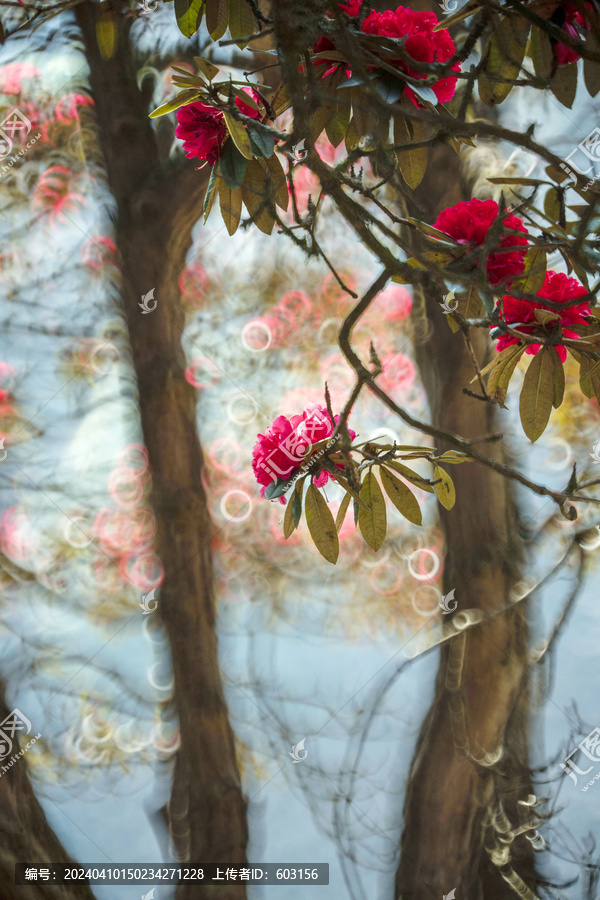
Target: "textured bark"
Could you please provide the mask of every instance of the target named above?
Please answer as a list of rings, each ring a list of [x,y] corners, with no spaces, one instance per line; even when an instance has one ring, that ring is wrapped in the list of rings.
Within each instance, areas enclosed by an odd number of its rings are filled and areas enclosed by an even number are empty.
[[[492,801],[501,798],[513,826],[523,821],[516,803],[531,791],[528,763],[527,619],[521,604],[470,630],[466,639],[461,688],[470,753],[479,758],[503,748],[503,756],[493,771],[472,761],[460,746],[463,742],[459,692],[449,689],[446,682],[450,654],[459,648],[443,647],[433,703],[422,728],[407,787],[401,857],[396,879],[396,897],[408,900],[439,898],[456,887],[458,898],[497,900],[516,896],[485,853],[483,819]],[[509,481],[474,463],[451,467],[458,498],[453,511],[439,510],[447,548],[443,585],[444,593],[455,587],[459,611],[474,608],[488,615],[506,605],[519,571],[518,518]],[[426,291],[426,313],[434,329],[429,341],[417,347],[417,358],[431,409],[432,423],[467,437],[479,436],[501,430],[495,407],[462,394],[474,374],[461,333],[453,334],[439,306],[442,295],[431,285]],[[424,219],[433,222],[440,210],[470,196],[461,180],[457,155],[447,147],[438,147],[431,153],[427,173],[414,198]],[[534,880],[531,847],[523,836],[514,843],[513,867],[530,886]],[[481,329],[473,329],[472,340],[476,354],[481,361],[490,342]],[[502,459],[500,445],[485,445],[489,455]]]
[[[15,760],[5,773],[0,774],[0,896],[5,900],[50,900],[94,900],[91,888],[85,885],[54,885],[39,881],[22,886],[15,886],[15,863],[28,863],[42,867],[54,863],[76,866],[76,862],[69,856],[47,821],[46,816],[34,793],[29,775],[26,752]],[[9,757],[2,761],[5,767],[10,759],[23,749],[34,734],[22,736]],[[11,712],[4,699],[4,685],[0,684],[0,721],[4,720]]]
[[[137,89],[127,26],[121,23],[117,53],[108,61],[101,60],[95,40],[93,4],[83,4],[75,11],[85,44],[107,178],[117,204],[116,241],[122,260],[122,301],[128,322],[134,367],[137,379],[143,436],[149,453],[153,480],[152,501],[158,524],[157,549],[166,570],[158,609],[165,625],[172,649],[176,698],[181,734],[169,811],[173,837],[181,856],[191,862],[245,866],[247,837],[246,811],[218,663],[210,543],[211,525],[201,478],[203,459],[196,426],[196,393],[184,378],[185,365],[181,342],[184,318],[178,282],[191,241],[191,229],[200,217],[205,182],[190,160],[162,164],[156,139],[148,118],[148,97]],[[180,887],[180,897],[243,898],[245,885]],[[138,307],[142,295],[155,288],[156,310],[143,316]]]

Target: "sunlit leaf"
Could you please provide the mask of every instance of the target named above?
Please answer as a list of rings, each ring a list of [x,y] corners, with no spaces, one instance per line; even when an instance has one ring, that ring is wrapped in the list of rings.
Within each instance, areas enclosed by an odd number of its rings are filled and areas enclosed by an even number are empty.
[[[219,68],[208,60],[201,57],[194,57],[194,62],[198,70],[211,82],[219,73]]]
[[[434,487],[439,503],[448,510],[452,509],[455,503],[456,497],[455,489],[453,481],[450,475],[437,465],[434,471]]]
[[[386,493],[393,504],[407,520],[416,525],[422,525],[422,516],[420,508],[415,496],[409,488],[402,482],[390,473],[386,468],[382,466],[380,472],[382,483]]]
[[[361,533],[367,545],[375,551],[379,550],[385,539],[387,528],[387,519],[384,495],[373,472],[369,470],[366,474],[360,492],[360,498],[364,503],[366,508],[360,507],[358,515],[358,522]]]
[[[554,363],[548,347],[544,347],[534,356],[525,374],[520,399],[520,416],[525,434],[532,442],[536,441],[544,431],[548,422],[552,409],[554,394]]]
[[[106,60],[110,59],[113,55],[116,47],[117,35],[117,28],[115,18],[115,14],[110,3],[106,2],[101,2],[95,6],[96,12],[96,37],[101,57]]]
[[[511,345],[499,353],[498,364],[492,371],[488,380],[487,387],[487,392],[490,397],[497,400],[500,406],[504,408],[510,380],[521,357],[525,351],[525,345]]]
[[[193,102],[201,97],[198,90],[189,89],[180,92],[173,98],[150,113],[148,117],[153,118],[167,114]]]
[[[246,128],[243,124],[228,113],[224,112],[224,119],[227,129],[233,141],[240,152],[247,160],[252,159],[253,155],[250,140]]]
[[[305,514],[308,527],[312,540],[322,556],[328,561],[335,565],[339,555],[339,541],[334,520],[327,503],[314,484],[310,484],[307,490],[305,501]]]
[[[434,493],[434,487],[425,478],[401,463],[395,460],[390,460],[385,463],[386,466],[392,468],[400,474],[408,481],[428,493]]]

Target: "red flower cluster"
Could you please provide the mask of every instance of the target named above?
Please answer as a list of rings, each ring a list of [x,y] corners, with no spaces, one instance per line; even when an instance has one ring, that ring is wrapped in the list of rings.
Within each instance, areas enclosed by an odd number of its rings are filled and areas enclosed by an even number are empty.
[[[222,111],[200,101],[178,108],[176,115],[178,124],[175,131],[175,136],[183,140],[184,151],[188,159],[196,158],[206,160],[211,167],[218,161],[222,145],[226,137],[227,133]],[[242,114],[250,118],[262,118],[261,113],[236,97],[235,103]],[[258,103],[260,99],[259,95],[249,88],[244,90]]]
[[[277,417],[264,434],[259,434],[253,450],[252,468],[259,484],[263,485],[260,492],[263,497],[267,486],[277,479],[285,480],[290,479],[300,467],[303,460],[314,444],[330,436],[335,430],[326,408],[318,404],[311,404],[299,415],[294,415],[289,418],[283,415]],[[318,487],[324,486],[330,478],[329,472],[322,470],[313,483]],[[357,436],[353,430],[348,429],[351,441]],[[285,503],[285,498],[280,498],[280,503]],[[335,416],[335,422],[339,422],[339,416]]]
[[[508,324],[513,326],[525,334],[531,334],[539,325],[534,314],[535,309],[544,309],[543,304],[515,298],[508,295],[503,297],[501,307],[501,318]],[[563,303],[584,296],[589,292],[577,280],[550,270],[546,275],[544,283],[536,295],[542,299]],[[563,310],[549,310],[559,314],[563,335],[577,340],[579,335],[567,327],[579,324],[587,324],[587,316],[591,315],[587,299],[583,303],[573,305]],[[498,339],[497,348],[499,352],[507,347],[518,343],[518,337],[503,333]],[[526,353],[536,355],[542,345],[532,344],[527,346]],[[567,352],[565,347],[559,343],[556,349],[562,361],[566,359]]]
[[[369,34],[404,39],[404,49],[416,62],[431,63],[446,63],[455,52],[455,45],[447,30],[432,31],[438,22],[437,16],[433,13],[416,11],[400,6],[396,10],[380,12],[371,10],[362,24],[362,32]],[[449,76],[437,81],[432,88],[439,102],[448,102],[454,95],[457,78]],[[404,60],[398,59],[391,63],[405,73],[417,79],[424,79],[428,77],[427,73],[414,71]],[[362,0],[350,0],[345,4],[339,4],[340,9],[352,17],[359,16]],[[335,48],[333,44],[327,37],[321,37],[314,47],[314,52],[318,53]],[[417,107],[420,101],[408,85],[404,92]],[[456,72],[460,71],[460,67],[457,63],[451,69]]]
[[[474,198],[441,211],[433,226],[443,232],[460,244],[468,245],[472,248],[483,245],[490,229],[498,217],[499,211],[498,205],[492,198],[484,201]],[[503,236],[499,243],[500,247],[519,247],[519,250],[489,254],[486,269],[490,283],[496,284],[505,279],[509,282],[523,273],[525,268],[524,259],[527,239],[515,234]],[[526,235],[529,234],[521,219],[509,213],[503,220],[503,227],[517,230]]]
[[[574,2],[568,2],[563,4],[556,10],[551,19],[555,24],[559,24],[566,33],[573,39],[582,39],[582,29],[590,30],[590,23],[584,17],[578,7]],[[553,43],[553,48],[555,57],[559,66],[563,66],[576,61],[580,58],[579,54],[571,47],[559,41]]]

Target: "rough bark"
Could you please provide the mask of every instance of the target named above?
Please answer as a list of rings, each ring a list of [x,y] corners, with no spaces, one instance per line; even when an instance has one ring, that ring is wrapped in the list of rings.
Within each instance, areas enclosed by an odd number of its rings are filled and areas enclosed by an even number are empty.
[[[83,4],[75,9],[89,64],[101,146],[110,188],[117,204],[116,241],[122,260],[122,301],[128,321],[133,363],[137,379],[142,428],[153,476],[152,502],[158,524],[157,549],[166,570],[158,607],[172,647],[176,701],[181,734],[169,811],[174,840],[182,857],[193,863],[245,865],[247,837],[246,804],[242,791],[218,662],[210,544],[211,525],[201,478],[203,459],[196,426],[196,393],[184,378],[185,362],[180,340],[184,323],[178,281],[191,241],[191,229],[200,217],[205,182],[191,161],[161,162],[157,141],[148,119],[149,98],[137,89],[127,25],[121,23],[117,53],[107,62],[100,57],[94,35],[94,4]],[[244,884],[180,888],[181,897],[240,898],[246,894]],[[137,303],[153,287],[158,307],[151,314],[141,315]]]
[[[465,642],[461,689],[456,692],[447,682],[450,655],[459,653],[458,639],[442,649],[434,701],[423,725],[408,781],[400,862],[396,878],[396,897],[409,900],[441,897],[456,887],[458,898],[497,900],[516,896],[485,852],[484,816],[500,797],[513,825],[522,822],[516,803],[531,791],[528,763],[527,618],[522,603],[469,631]],[[487,616],[509,603],[509,592],[519,575],[518,519],[510,484],[495,473],[473,464],[452,467],[458,502],[452,511],[439,510],[447,548],[443,584],[444,593],[455,587],[458,610],[479,609]],[[427,343],[417,346],[417,360],[430,404],[432,423],[470,438],[502,430],[494,407],[462,394],[474,374],[462,335],[452,333],[439,306],[442,295],[430,286],[425,292],[426,314],[434,329]],[[441,146],[432,153],[427,175],[414,197],[425,220],[433,222],[440,210],[470,196],[461,180],[458,159],[452,150]],[[534,880],[531,847],[522,836],[514,845],[513,867],[530,886]],[[477,765],[465,751],[479,758],[502,749],[502,760],[493,768]],[[481,361],[489,343],[487,334],[476,328],[472,338],[476,354]],[[486,445],[486,450],[501,459],[501,445]]]
[[[23,886],[15,886],[15,863],[29,863],[42,867],[54,863],[76,866],[76,862],[69,856],[49,824],[43,809],[36,798],[30,779],[26,753],[13,762],[6,772],[0,774],[0,896],[5,900],[49,900],[56,897],[62,900],[94,900],[91,888],[85,885],[54,885],[39,881]],[[0,721],[4,720],[11,712],[4,699],[4,685],[0,683]],[[7,759],[2,761],[5,766],[13,756],[25,747],[30,737],[22,739]]]

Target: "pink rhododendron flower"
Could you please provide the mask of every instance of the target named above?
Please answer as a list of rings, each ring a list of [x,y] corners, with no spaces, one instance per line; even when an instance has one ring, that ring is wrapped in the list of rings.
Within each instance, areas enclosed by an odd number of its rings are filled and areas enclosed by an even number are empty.
[[[583,16],[576,3],[572,2],[562,3],[551,17],[551,21],[561,26],[564,32],[572,38],[582,40],[582,29],[590,30],[590,23]],[[581,57],[573,48],[559,41],[553,41],[553,49],[555,57],[559,66],[564,66],[577,60]],[[591,9],[590,4],[585,5]]]
[[[484,201],[475,198],[459,203],[440,212],[433,226],[448,235],[459,244],[467,245],[473,248],[483,245],[489,231],[499,214],[498,204],[490,199]],[[525,256],[527,239],[515,234],[507,234],[499,240],[499,247],[520,247],[518,251],[502,253],[492,253],[488,256],[486,270],[490,283],[495,284],[510,277],[517,277],[523,273],[525,268]],[[527,236],[528,232],[520,218],[509,214],[503,220],[503,225],[507,228],[516,229]]]
[[[20,94],[22,90],[22,79],[37,78],[41,75],[40,70],[33,64],[25,62],[12,62],[0,67],[0,90],[7,94]]]
[[[321,404],[310,404],[300,415],[286,416],[278,416],[264,434],[259,434],[253,449],[252,467],[258,483],[263,485],[260,492],[263,497],[267,487],[275,480],[289,480],[301,466],[306,455],[314,444],[329,437],[333,432],[340,416],[335,416],[335,423],[332,422],[326,409]],[[330,478],[329,473],[323,470],[313,481],[318,488],[324,486]],[[353,430],[348,429],[351,441],[357,436]],[[281,497],[280,502],[285,503],[285,499]]]
[[[543,304],[515,298],[508,295],[503,297],[501,318],[508,324],[526,334],[533,334],[540,326],[533,312],[537,309],[544,309]],[[576,280],[562,273],[548,271],[543,284],[537,293],[537,297],[559,303],[563,303],[586,295],[589,291]],[[589,300],[579,303],[562,310],[548,310],[560,314],[560,322],[555,323],[561,325],[563,335],[575,339],[581,336],[567,327],[570,325],[589,324],[586,317],[590,315]],[[507,347],[518,343],[518,337],[503,333],[498,339],[497,350],[501,351]],[[526,354],[535,355],[541,349],[541,344],[529,344],[526,350]],[[556,348],[560,358],[564,363],[567,353],[566,348],[560,343]],[[550,328],[554,325],[550,321],[545,327]]]
[[[176,115],[178,124],[175,131],[175,136],[183,141],[184,152],[189,159],[196,157],[202,160],[206,160],[211,167],[218,161],[223,143],[227,135],[227,131],[222,111],[208,104],[200,101],[178,108]],[[257,119],[263,118],[261,113],[236,97],[235,104],[244,116]],[[254,99],[256,103],[260,103],[260,96],[250,88],[244,88],[245,92]]]

